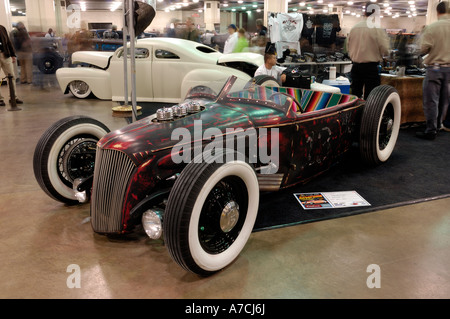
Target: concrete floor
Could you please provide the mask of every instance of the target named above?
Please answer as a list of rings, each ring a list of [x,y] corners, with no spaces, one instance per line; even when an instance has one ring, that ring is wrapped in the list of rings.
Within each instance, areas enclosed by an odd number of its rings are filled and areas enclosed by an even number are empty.
[[[20,112],[10,112],[0,107],[0,177],[0,223],[2,227],[0,251],[0,298],[190,298],[259,298],[263,299],[294,298],[450,298],[450,198],[430,201],[408,206],[343,218],[253,233],[242,253],[230,267],[211,277],[203,278],[187,273],[172,261],[162,241],[152,241],[140,235],[130,240],[110,240],[93,232],[89,223],[89,204],[68,207],[50,198],[40,189],[33,175],[32,160],[35,146],[42,133],[54,122],[69,115],[85,114],[104,122],[111,129],[118,129],[126,124],[124,119],[112,117],[111,107],[116,103],[94,99],[80,100],[64,94],[55,86],[54,77],[49,76],[34,79],[39,85],[18,85],[18,95],[25,101]],[[81,288],[68,288],[67,281],[72,272],[69,266],[75,264],[80,267]],[[381,288],[369,288],[367,283],[375,274],[379,274]],[[372,273],[370,265],[379,265],[379,272]],[[7,96],[7,87],[2,86],[2,94]]]

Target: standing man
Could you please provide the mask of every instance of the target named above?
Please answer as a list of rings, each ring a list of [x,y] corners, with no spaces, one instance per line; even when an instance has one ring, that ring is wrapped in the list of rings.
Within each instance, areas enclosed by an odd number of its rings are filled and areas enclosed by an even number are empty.
[[[16,60],[16,54],[12,43],[8,35],[6,28],[2,25],[0,25],[0,67],[6,75],[12,75],[12,84],[16,93],[16,85],[14,68],[13,64]],[[2,96],[0,90],[0,106],[6,106]],[[16,103],[20,104],[24,103],[20,99],[16,98]]]
[[[257,19],[256,22],[256,27],[258,36],[267,36],[267,26],[266,28],[263,24],[263,20],[261,19]]]
[[[232,53],[238,41],[238,36],[237,29],[236,25],[232,24],[231,23],[228,27],[228,31],[229,35],[225,43],[223,53],[225,54]]]
[[[259,67],[256,71],[254,76],[262,75],[266,75],[274,77],[278,82],[284,83],[286,80],[286,74],[283,74],[284,70],[287,68],[283,67],[277,66],[277,55],[273,52],[267,52],[264,56],[264,64]]]
[[[31,39],[25,26],[21,21],[17,25],[17,29],[18,31],[15,38],[15,49],[17,53],[18,61],[20,68],[20,80],[22,84],[32,84],[33,70],[33,55],[32,44]]]
[[[189,16],[186,21],[186,27],[184,31],[184,35],[183,38],[191,41],[200,42],[200,35],[199,31],[196,27],[192,19]]]
[[[352,94],[362,98],[364,89],[364,99],[367,99],[370,93],[373,89],[381,84],[381,79],[378,70],[378,63],[383,60],[383,56],[389,55],[389,40],[385,31],[375,26],[372,20],[375,10],[369,10],[374,5],[369,2],[366,5],[366,11],[366,19],[353,27],[350,32],[347,45],[349,55],[353,63],[351,74],[352,78],[352,85],[351,83]]]
[[[426,127],[425,131],[416,133],[417,137],[429,140],[434,140],[437,134],[437,131],[441,128],[446,131],[450,131],[450,110],[448,110],[450,98],[450,20],[449,1],[442,1],[437,6],[438,21],[427,26],[421,38],[421,54],[428,54],[423,63],[427,66],[426,75],[423,84],[423,107],[426,120]],[[442,119],[446,116],[442,126]]]

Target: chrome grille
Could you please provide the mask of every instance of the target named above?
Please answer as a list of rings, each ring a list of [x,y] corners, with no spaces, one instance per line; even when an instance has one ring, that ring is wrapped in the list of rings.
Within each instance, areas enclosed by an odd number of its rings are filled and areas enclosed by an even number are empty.
[[[94,173],[93,190],[91,201],[91,221],[94,231],[101,233],[116,233],[122,231],[122,210],[124,202],[124,198],[130,177],[135,167],[135,165],[127,155],[119,151],[113,150],[104,150],[97,147]]]

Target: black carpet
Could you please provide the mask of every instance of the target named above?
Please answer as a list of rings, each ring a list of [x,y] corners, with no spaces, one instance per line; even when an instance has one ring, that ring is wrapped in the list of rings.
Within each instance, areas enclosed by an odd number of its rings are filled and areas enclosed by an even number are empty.
[[[297,186],[275,193],[268,193],[261,196],[259,213],[254,229],[256,231],[341,217],[364,213],[441,198],[450,197],[450,132],[440,132],[434,141],[421,140],[415,137],[415,132],[425,128],[418,125],[401,129],[396,147],[390,159],[385,163],[377,167],[367,167],[360,161],[358,151],[356,147],[345,156],[340,163],[334,166],[327,172],[305,185]],[[372,205],[344,208],[304,210],[293,194],[298,193],[333,192],[339,191],[355,191]]]
[[[277,192],[262,194],[260,202],[258,217],[253,230],[257,231],[353,215],[442,198],[450,197],[450,133],[441,131],[434,141],[421,140],[415,137],[415,132],[424,130],[423,124],[416,124],[402,127],[394,152],[387,162],[377,167],[368,167],[361,162],[357,148],[353,149],[338,163],[328,171],[307,184],[297,186]],[[339,191],[355,191],[372,205],[344,208],[304,210],[293,194],[300,193],[338,192]],[[142,112],[137,119],[145,117],[156,112],[158,108],[171,105],[158,103],[141,103]]]

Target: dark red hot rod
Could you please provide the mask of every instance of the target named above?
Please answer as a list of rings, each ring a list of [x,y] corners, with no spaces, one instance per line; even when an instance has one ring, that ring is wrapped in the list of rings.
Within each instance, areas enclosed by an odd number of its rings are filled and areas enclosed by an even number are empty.
[[[184,268],[199,275],[209,275],[227,266],[238,256],[251,234],[258,211],[260,191],[275,191],[300,183],[304,183],[325,171],[357,142],[362,159],[372,166],[387,161],[395,147],[400,125],[401,100],[395,89],[389,86],[378,86],[365,101],[351,95],[320,92],[301,89],[258,86],[250,83],[242,90],[233,89],[235,77],[224,80],[218,95],[211,89],[212,85],[196,87],[189,93],[184,102],[169,108],[162,108],[156,113],[113,132],[100,122],[85,116],[76,116],[62,119],[47,130],[36,147],[34,158],[34,169],[37,180],[44,191],[54,199],[67,203],[91,201],[91,223],[94,231],[103,234],[126,234],[143,228],[151,238],[163,237],[174,261]]]

